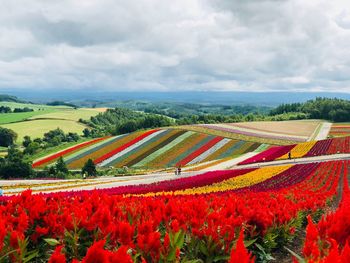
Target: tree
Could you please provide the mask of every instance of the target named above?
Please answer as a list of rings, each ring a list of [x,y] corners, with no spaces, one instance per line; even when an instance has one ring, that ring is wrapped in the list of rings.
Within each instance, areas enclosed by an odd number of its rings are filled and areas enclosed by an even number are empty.
[[[1,127],[0,128],[0,146],[7,147],[11,145],[13,145],[17,138],[17,135],[13,130]]]
[[[40,148],[40,144],[39,144],[36,142],[32,142],[25,148],[24,153],[27,154],[33,154],[37,152]]]
[[[59,145],[61,142],[66,140],[66,136],[62,129],[58,128],[54,130],[52,130],[44,134],[44,139],[42,140],[53,145]]]
[[[95,176],[97,173],[96,167],[92,159],[89,159],[84,165],[82,169],[82,174],[88,174],[88,176]]]
[[[61,155],[57,161],[55,165],[55,168],[57,173],[62,172],[60,173],[68,174],[69,172],[68,168],[67,168],[66,164],[63,159]]]
[[[27,135],[23,137],[23,141],[22,144],[24,147],[28,147],[28,146],[32,141],[30,137],[31,136],[27,136]]]
[[[90,130],[87,128],[86,127],[83,131],[83,136],[85,137],[89,137],[91,134]]]
[[[30,162],[24,159],[23,153],[20,151],[15,147],[11,146],[8,150],[8,155],[0,161],[0,177],[5,178],[3,179],[14,178],[28,178],[32,176],[34,172],[33,170]]]

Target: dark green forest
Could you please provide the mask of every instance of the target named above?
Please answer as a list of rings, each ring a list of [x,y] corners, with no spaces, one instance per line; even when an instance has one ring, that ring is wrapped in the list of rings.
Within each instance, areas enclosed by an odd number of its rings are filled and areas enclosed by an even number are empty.
[[[350,101],[336,98],[331,99],[318,97],[314,100],[310,100],[304,103],[283,104],[272,110],[269,115],[274,116],[282,114],[292,114],[301,113],[305,114],[305,119],[322,119],[331,121],[336,122],[345,122],[350,121]]]

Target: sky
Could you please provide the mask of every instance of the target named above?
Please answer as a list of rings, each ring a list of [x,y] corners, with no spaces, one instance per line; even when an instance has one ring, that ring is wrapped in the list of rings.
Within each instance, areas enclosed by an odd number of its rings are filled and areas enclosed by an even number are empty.
[[[95,90],[110,91],[301,91],[350,92],[350,6],[347,1],[333,0],[180,0],[173,1],[155,0],[79,0],[73,1],[59,0],[0,0],[0,90],[58,90],[91,91]]]

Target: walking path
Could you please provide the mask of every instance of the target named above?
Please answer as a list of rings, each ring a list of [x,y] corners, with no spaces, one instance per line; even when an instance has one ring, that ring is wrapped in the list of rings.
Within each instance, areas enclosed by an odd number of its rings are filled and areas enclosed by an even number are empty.
[[[321,140],[326,139],[328,135],[332,125],[332,123],[327,122],[323,122],[319,132],[318,133],[315,138],[312,139],[314,140]]]

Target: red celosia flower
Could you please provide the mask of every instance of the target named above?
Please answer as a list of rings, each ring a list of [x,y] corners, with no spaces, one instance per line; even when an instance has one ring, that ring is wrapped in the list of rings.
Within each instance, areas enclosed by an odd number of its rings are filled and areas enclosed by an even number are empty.
[[[121,246],[117,251],[110,254],[110,258],[109,259],[111,263],[117,262],[120,263],[133,263],[133,261],[131,257],[127,252],[128,248],[125,246]]]
[[[241,229],[239,237],[237,241],[236,247],[235,249],[233,248],[231,252],[230,263],[252,263],[254,262],[254,258],[250,252],[249,254],[246,248],[245,248],[243,240],[244,236],[243,233],[243,229]]]
[[[317,242],[319,238],[319,234],[317,229],[315,225],[312,221],[310,214],[307,218],[308,222],[308,226],[306,228],[306,235],[305,244],[303,250],[304,255],[307,257],[311,257],[314,259],[315,259],[319,258],[320,254],[318,247]]]
[[[49,263],[66,263],[66,259],[65,255],[61,253],[62,247],[64,246],[58,246],[54,251],[54,252],[51,256],[48,262]]]
[[[82,263],[107,263],[109,262],[110,252],[105,250],[104,248],[105,240],[102,240],[95,242],[88,250],[86,255],[82,261]]]

